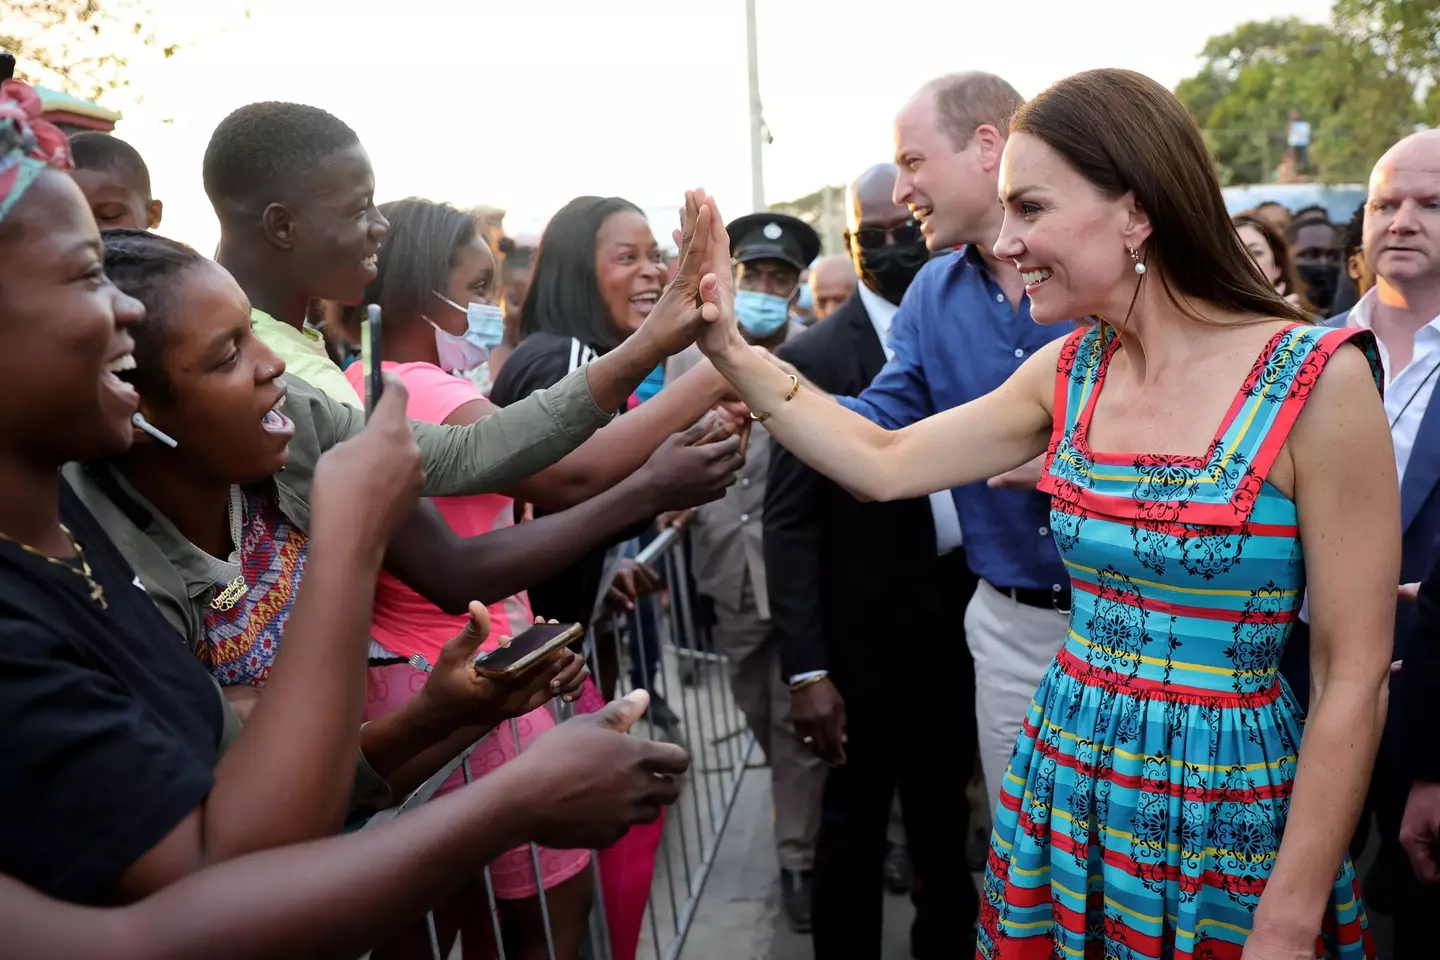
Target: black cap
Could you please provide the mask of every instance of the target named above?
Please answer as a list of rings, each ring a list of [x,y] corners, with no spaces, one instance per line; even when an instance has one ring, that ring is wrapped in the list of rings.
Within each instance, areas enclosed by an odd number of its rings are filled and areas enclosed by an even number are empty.
[[[737,264],[760,260],[778,260],[789,264],[802,272],[820,254],[821,240],[813,227],[795,217],[778,213],[757,213],[737,218],[727,226],[730,242],[731,257]]]

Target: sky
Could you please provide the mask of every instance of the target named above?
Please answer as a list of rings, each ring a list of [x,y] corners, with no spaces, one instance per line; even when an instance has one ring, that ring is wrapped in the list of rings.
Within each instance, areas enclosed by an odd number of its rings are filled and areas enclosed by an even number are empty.
[[[373,160],[379,201],[417,195],[462,205],[491,204],[507,209],[507,233],[537,236],[551,212],[581,194],[621,195],[664,217],[656,233],[667,235],[685,188],[704,185],[727,219],[752,211],[744,0],[679,0],[641,5],[570,0],[147,0],[159,42],[182,45],[171,60],[143,54],[132,57],[131,87],[110,101],[126,115],[115,132],[139,148],[151,168],[155,195],[165,201],[164,233],[212,253],[219,231],[201,186],[201,161],[210,134],[226,113],[248,102],[277,98],[322,106],[354,127]],[[1195,71],[1204,40],[1247,20],[1293,15],[1319,22],[1328,16],[1329,0],[1226,0],[1148,5],[1129,0],[1031,0],[1023,5],[945,0],[756,0],[761,98],[774,143],[764,149],[764,195],[771,204],[849,181],[874,162],[891,158],[893,114],[924,81],[959,69],[997,72],[1028,97],[1070,73],[1101,66],[1135,68],[1169,87]]]

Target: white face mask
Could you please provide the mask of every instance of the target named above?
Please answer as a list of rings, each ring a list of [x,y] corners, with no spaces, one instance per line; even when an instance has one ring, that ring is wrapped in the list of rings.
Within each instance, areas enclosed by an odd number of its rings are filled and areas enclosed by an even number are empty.
[[[428,318],[435,330],[439,367],[451,372],[469,371],[478,367],[488,359],[489,353],[503,341],[503,314],[498,306],[473,302],[465,308],[437,292],[436,297],[456,310],[466,314],[467,328],[464,334],[459,336],[447,332]]]

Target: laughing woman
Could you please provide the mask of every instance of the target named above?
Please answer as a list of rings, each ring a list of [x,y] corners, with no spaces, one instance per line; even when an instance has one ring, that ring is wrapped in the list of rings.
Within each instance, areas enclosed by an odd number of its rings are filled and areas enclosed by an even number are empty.
[[[1074,582],[1069,635],[1036,693],[1001,790],[984,885],[977,957],[1017,960],[1052,956],[1205,957],[1268,960],[1375,955],[1346,844],[1355,826],[1384,718],[1399,555],[1398,484],[1381,400],[1376,346],[1368,331],[1317,328],[1257,269],[1230,224],[1203,139],[1174,95],[1137,73],[1099,69],[1061,81],[1021,108],[1013,123],[998,166],[1004,225],[991,250],[1021,270],[1037,323],[1099,319],[1039,351],[996,392],[898,431],[878,428],[753,355],[734,325],[723,231],[711,231],[714,325],[700,343],[778,442],[849,489],[872,499],[905,498],[991,478],[1046,453],[1042,489],[1053,495],[1050,529]],[[1276,667],[1308,586],[1310,600],[1312,700],[1302,743],[1299,707]]]
[[[312,525],[316,561],[291,613],[293,651],[276,663],[268,698],[239,735],[215,685],[166,625],[125,559],[60,474],[64,463],[121,456],[130,448],[139,395],[113,373],[133,367],[131,332],[141,327],[142,306],[113,285],[104,272],[102,242],[85,198],[63,170],[68,158],[62,133],[40,120],[40,100],[29,88],[10,80],[0,87],[0,364],[4,395],[0,416],[0,653],[0,870],[60,899],[92,903],[136,900],[208,864],[276,845],[318,837],[339,828],[346,808],[363,703],[363,661],[355,638],[363,636],[383,544],[414,503],[423,478],[399,393],[355,440],[338,446],[316,471]]]

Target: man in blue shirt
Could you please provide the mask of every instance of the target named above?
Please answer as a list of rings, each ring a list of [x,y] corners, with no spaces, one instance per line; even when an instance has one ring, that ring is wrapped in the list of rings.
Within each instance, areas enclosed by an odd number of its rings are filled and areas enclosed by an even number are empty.
[[[906,204],[922,225],[930,250],[962,249],[930,261],[914,280],[893,320],[888,344],[895,356],[861,395],[838,401],[888,429],[897,429],[977,398],[999,387],[1034,351],[1069,331],[1064,325],[1042,326],[1032,322],[1022,280],[1014,265],[991,258],[987,247],[999,234],[1003,216],[998,199],[998,168],[1011,116],[1023,99],[1000,77],[976,72],[941,77],[922,88],[896,117],[896,202]],[[1038,463],[1001,478],[951,491],[959,523],[947,544],[941,516],[936,516],[940,547],[959,546],[961,530],[969,566],[981,580],[965,616],[965,637],[975,661],[975,702],[982,764],[992,807],[1035,689],[1066,635],[1070,602],[1069,577],[1060,561],[1049,528],[1049,498],[1034,490]]]

